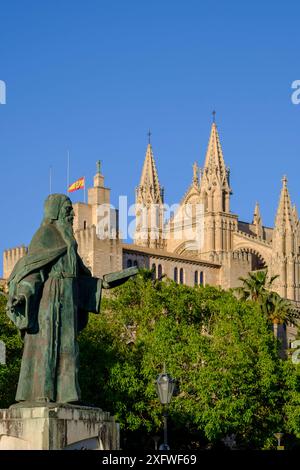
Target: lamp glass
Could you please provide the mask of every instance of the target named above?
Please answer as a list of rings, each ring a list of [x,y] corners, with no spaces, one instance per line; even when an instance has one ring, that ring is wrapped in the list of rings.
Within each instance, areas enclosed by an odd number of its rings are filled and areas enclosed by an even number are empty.
[[[173,394],[175,382],[168,374],[164,373],[158,376],[156,383],[156,388],[157,394],[161,403],[161,404],[166,405],[170,403]]]

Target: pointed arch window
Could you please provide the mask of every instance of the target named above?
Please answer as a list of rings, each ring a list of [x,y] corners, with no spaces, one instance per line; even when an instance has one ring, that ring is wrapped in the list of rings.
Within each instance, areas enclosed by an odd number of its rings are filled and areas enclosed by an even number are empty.
[[[174,280],[177,284],[178,280],[178,269],[176,266],[174,269]]]
[[[203,286],[204,284],[204,273],[202,270],[200,273],[200,280],[199,284]]]
[[[183,268],[180,268],[179,278],[180,284],[183,284],[184,282],[184,272]]]
[[[127,268],[133,267],[132,266],[132,261],[133,260],[129,259],[127,261]]]
[[[226,212],[226,194],[223,190],[222,197],[222,211],[225,212]]]
[[[139,261],[135,260],[134,259],[133,266],[138,267],[138,262]]]
[[[198,281],[199,283],[198,278],[198,271],[195,271],[194,274],[194,284],[195,286],[198,285]]]
[[[151,271],[152,269],[152,279],[156,279],[156,265],[154,262],[152,265]]]
[[[162,276],[163,270],[162,271],[162,266],[160,263],[158,266],[158,278],[159,280]]]

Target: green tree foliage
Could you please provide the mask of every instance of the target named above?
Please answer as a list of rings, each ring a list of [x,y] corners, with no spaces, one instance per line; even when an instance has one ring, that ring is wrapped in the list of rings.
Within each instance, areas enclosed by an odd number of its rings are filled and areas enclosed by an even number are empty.
[[[5,313],[6,300],[4,296],[0,295],[0,340],[6,345],[6,364],[0,364],[0,408],[6,408],[15,402],[15,396],[18,380],[20,366],[22,347],[22,341],[19,332],[8,318]]]
[[[300,438],[299,388],[300,384],[299,368],[290,361],[283,361],[278,355],[278,344],[269,327],[269,322],[257,303],[237,299],[233,293],[209,286],[192,288],[166,280],[162,282],[152,281],[150,272],[144,271],[134,279],[112,291],[103,299],[101,313],[97,315],[90,315],[89,325],[79,336],[81,361],[80,380],[83,402],[98,406],[114,414],[120,423],[123,448],[154,449],[154,442],[150,437],[162,436],[162,408],[155,393],[155,379],[166,363],[167,372],[177,379],[176,392],[169,407],[169,427],[171,448],[179,450],[201,448],[221,443],[225,437],[234,435],[238,448],[273,448],[276,444],[273,433],[280,430]],[[5,315],[5,300],[0,296],[0,339],[7,344],[7,365],[0,365],[0,407],[7,407],[13,403],[18,377],[22,345],[20,335]]]
[[[248,301],[255,301],[260,307],[262,312],[272,324],[283,324],[289,322],[295,322],[299,315],[296,309],[294,309],[291,303],[272,290],[274,282],[278,277],[278,275],[269,277],[267,268],[259,271],[249,272],[248,277],[244,278],[243,277],[239,278],[242,282],[242,286],[235,289],[241,300]]]
[[[293,364],[292,361],[286,361],[284,365],[284,378],[286,386],[286,390],[285,399],[283,405],[283,411],[285,416],[284,427],[284,432],[292,434],[300,439],[300,364]]]
[[[193,288],[176,284],[171,281],[155,283],[145,273],[110,293],[104,301],[101,314],[91,318],[88,327],[81,335],[82,388],[84,399],[114,412],[121,425],[124,435],[146,447],[146,436],[159,434],[162,424],[162,410],[155,393],[154,380],[166,362],[167,371],[178,380],[178,392],[171,402],[170,414],[173,444],[180,448],[204,446],[209,442],[220,442],[225,436],[234,434],[239,447],[258,448],[273,446],[273,434],[282,424],[281,402],[283,392],[281,374],[281,362],[277,352],[277,344],[268,326],[268,322],[256,304],[237,300],[232,293],[211,287]]]

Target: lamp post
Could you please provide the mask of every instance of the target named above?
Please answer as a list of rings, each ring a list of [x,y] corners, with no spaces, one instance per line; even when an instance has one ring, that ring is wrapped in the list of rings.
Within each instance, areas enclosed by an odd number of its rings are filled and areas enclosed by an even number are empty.
[[[281,440],[284,434],[280,432],[278,432],[274,434],[274,436],[277,440],[277,450],[284,450],[284,446],[281,445]]]
[[[167,413],[169,404],[171,400],[174,391],[175,381],[170,375],[166,373],[165,368],[165,364],[163,373],[159,374],[156,380],[156,389],[158,397],[160,401],[164,408],[164,414],[163,412],[164,420],[164,442],[163,446],[160,446],[160,450],[170,450],[167,441],[167,419],[168,415]]]

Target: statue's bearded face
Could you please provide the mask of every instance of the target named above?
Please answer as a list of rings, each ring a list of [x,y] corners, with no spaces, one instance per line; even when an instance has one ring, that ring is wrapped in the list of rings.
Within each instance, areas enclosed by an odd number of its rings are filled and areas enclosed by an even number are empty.
[[[72,204],[70,201],[66,201],[63,205],[61,209],[59,214],[59,218],[63,223],[67,223],[68,224],[73,225],[74,216],[74,212]]]

